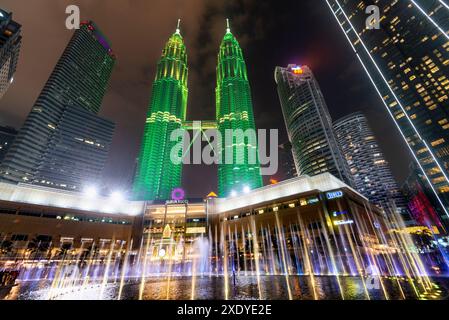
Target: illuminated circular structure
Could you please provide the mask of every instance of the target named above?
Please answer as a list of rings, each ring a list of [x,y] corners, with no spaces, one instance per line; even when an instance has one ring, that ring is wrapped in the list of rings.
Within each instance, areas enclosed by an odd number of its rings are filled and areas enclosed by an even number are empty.
[[[181,188],[174,188],[171,195],[172,200],[181,201],[179,200],[184,200],[185,196],[185,191]]]

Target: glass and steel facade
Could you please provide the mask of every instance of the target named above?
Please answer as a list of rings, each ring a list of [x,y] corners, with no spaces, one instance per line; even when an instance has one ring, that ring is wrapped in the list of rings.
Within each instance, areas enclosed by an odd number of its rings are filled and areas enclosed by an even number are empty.
[[[11,127],[0,127],[0,165],[3,160],[6,154],[15,138],[17,134],[17,130]]]
[[[5,11],[0,8],[0,99],[2,98],[13,81],[13,77],[16,70],[22,41],[21,30],[21,25],[12,20],[12,14]]]
[[[449,78],[449,9],[446,3],[438,0],[414,1],[400,1],[394,0],[375,2],[380,10],[380,29],[368,29],[366,23],[368,16],[365,12],[367,6],[374,3],[366,1],[338,0],[326,0],[329,7],[350,44],[356,56],[362,65],[405,141],[446,214],[440,217],[447,221],[449,202],[449,133]]]
[[[217,72],[216,101],[216,111],[217,127],[223,141],[218,146],[220,162],[218,169],[218,188],[220,197],[226,197],[233,193],[241,193],[245,190],[259,188],[263,186],[258,155],[257,137],[250,86],[247,73],[246,65],[240,45],[228,26],[227,31],[221,43],[218,57]],[[227,132],[232,134],[232,141],[227,136]],[[231,159],[232,154],[232,162],[226,159]]]
[[[328,109],[319,85],[310,68],[303,66],[290,65],[286,68],[276,66],[275,73],[275,79],[289,139],[292,145],[293,154],[298,175],[308,175],[313,176],[322,173],[328,172],[350,185],[353,184],[350,172],[337,141]]]
[[[191,259],[196,253],[193,247],[194,243],[198,237],[208,237],[209,233],[207,211],[207,202],[202,199],[177,201],[168,201],[164,203],[151,202],[146,204],[143,225],[143,245],[148,244],[147,253],[151,260],[161,260],[171,259],[176,260]]]
[[[145,203],[125,200],[119,201],[104,197],[89,198],[77,192],[26,184],[20,184],[0,183],[0,241],[11,241],[14,245],[14,250],[6,255],[15,258],[27,253],[30,242],[43,242],[48,246],[48,252],[43,252],[43,256],[54,256],[63,244],[70,244],[73,256],[79,255],[89,248],[95,247],[101,251],[101,256],[105,256],[104,251],[112,246],[115,241],[118,250],[122,250],[132,243],[136,246],[140,245],[141,231],[141,224]]]
[[[73,106],[65,109],[48,143],[45,161],[40,164],[34,177],[34,183],[45,185],[78,190],[84,186],[97,185],[105,165],[112,140],[115,126],[113,122],[102,118],[88,111],[81,107]]]
[[[297,175],[294,159],[293,156],[292,145],[289,141],[280,145],[279,146],[278,152],[279,156],[279,162],[282,173],[282,176],[280,177],[280,181],[287,180],[298,176]],[[278,178],[278,176],[275,177]]]
[[[133,191],[134,198],[140,200],[164,200],[171,199],[171,194],[173,190],[181,186],[182,164],[182,147],[178,153],[178,163],[174,162],[170,155],[172,150],[177,144],[182,143],[183,137],[171,139],[171,133],[182,128],[182,122],[185,121],[186,115],[188,92],[187,84],[188,76],[187,54],[182,35],[179,29],[170,37],[163,50],[162,55],[157,65],[157,71],[153,86],[139,157],[136,175],[134,180]]]
[[[103,101],[115,61],[115,57],[108,41],[93,22],[88,21],[81,23],[81,28],[75,32],[44,87],[6,156],[0,170],[1,180],[16,183],[21,182],[47,185],[78,191],[86,182],[99,179],[112,138],[113,124],[97,115]],[[88,149],[84,144],[89,144]]]
[[[373,203],[381,207],[387,212],[395,210],[402,214],[407,214],[406,204],[403,196],[390,170],[389,165],[382,152],[364,114],[360,112],[357,112],[346,116],[334,122],[334,128],[344,156],[347,162],[353,177],[355,189],[369,199]]]

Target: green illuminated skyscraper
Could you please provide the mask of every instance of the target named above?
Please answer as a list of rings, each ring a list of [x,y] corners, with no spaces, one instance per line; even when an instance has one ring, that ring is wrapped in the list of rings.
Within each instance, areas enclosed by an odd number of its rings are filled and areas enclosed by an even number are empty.
[[[227,31],[222,41],[218,57],[216,97],[216,110],[217,126],[223,140],[218,146],[221,163],[218,169],[218,188],[220,197],[226,197],[235,193],[247,192],[251,189],[263,187],[258,156],[258,151],[255,128],[251,92],[247,74],[246,66],[242,52],[238,42],[231,32],[228,24]],[[238,129],[250,133],[249,129],[254,132],[253,140],[246,134],[239,134]],[[232,130],[233,136],[232,140],[226,138],[228,130]],[[251,160],[251,152],[257,156]],[[232,161],[225,161],[228,156]]]
[[[188,92],[187,83],[188,73],[186,49],[180,31],[178,22],[178,27],[175,33],[170,37],[163,50],[161,58],[158,63],[156,75],[152,90],[152,96],[150,101],[142,143],[133,188],[133,193],[136,200],[163,200],[170,199],[172,191],[181,185],[182,164],[176,164],[171,161],[170,154],[173,147],[179,143],[181,139],[171,142],[170,137],[173,131],[181,128],[182,124],[185,120]],[[178,156],[183,156],[181,149]]]

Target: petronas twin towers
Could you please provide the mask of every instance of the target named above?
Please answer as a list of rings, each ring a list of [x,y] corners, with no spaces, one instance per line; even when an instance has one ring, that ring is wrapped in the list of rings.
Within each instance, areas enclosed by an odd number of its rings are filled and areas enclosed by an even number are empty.
[[[136,200],[165,200],[172,199],[172,193],[181,187],[182,164],[171,161],[171,153],[175,146],[182,142],[182,138],[172,139],[172,134],[175,130],[185,128],[188,93],[188,68],[186,48],[180,30],[178,21],[178,27],[176,31],[169,39],[164,48],[158,64],[143,136],[133,188],[133,193]],[[221,43],[218,56],[216,96],[216,129],[224,138],[226,130],[255,130],[255,126],[250,88],[247,73],[246,66],[241,49],[237,40],[231,32],[228,22],[226,33]],[[237,141],[233,140],[218,144],[218,155],[222,160],[225,154],[230,148],[235,160],[231,163],[224,161],[218,165],[218,173],[219,197],[226,197],[235,192],[239,193],[261,187],[262,183],[259,161],[249,161],[249,155],[252,150],[258,152],[257,142],[245,140]],[[237,152],[237,148],[243,145],[244,153]],[[179,150],[178,157],[183,158],[183,150]],[[242,159],[235,159],[236,155]]]

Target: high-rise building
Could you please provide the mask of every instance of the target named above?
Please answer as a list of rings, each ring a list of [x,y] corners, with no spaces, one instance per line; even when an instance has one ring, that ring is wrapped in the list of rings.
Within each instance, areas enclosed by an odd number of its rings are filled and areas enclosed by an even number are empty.
[[[0,99],[1,99],[13,81],[13,77],[17,67],[22,38],[21,35],[21,25],[12,20],[12,14],[0,9]]]
[[[306,66],[289,65],[287,68],[275,67],[275,80],[277,84],[278,93],[290,142],[292,146],[294,158],[298,175],[308,175],[313,176],[321,173],[328,172],[352,186],[353,182],[349,169],[337,141],[328,109],[319,85],[310,68]]]
[[[81,107],[75,106],[71,106],[65,108],[48,144],[45,159],[39,166],[34,177],[33,183],[56,187],[80,190],[80,188],[97,184],[105,165],[112,140],[115,124]]]
[[[113,124],[97,115],[107,88],[115,61],[115,57],[107,39],[93,22],[86,20],[74,34],[39,96],[19,133],[1,165],[0,176],[2,180],[17,183],[21,182],[46,185],[73,190],[78,190],[87,183],[100,178],[106,155],[112,138]]]
[[[445,1],[437,0],[405,1],[389,0],[376,2],[355,0],[327,0],[327,3],[359,61],[362,65],[389,113],[408,146],[445,213],[441,218],[447,222],[449,205],[449,35],[449,8]],[[376,4],[380,12],[379,27],[365,11],[372,12],[368,5]]]
[[[387,212],[395,210],[402,214],[407,215],[407,208],[405,200],[390,170],[389,165],[384,156],[372,131],[364,114],[360,112],[357,112],[346,116],[334,122],[334,128],[344,156],[347,162],[353,177],[354,185],[355,189],[365,196],[373,203],[381,207]]]
[[[280,143],[278,151],[280,171],[281,171],[280,178],[279,182],[280,181],[291,179],[298,176],[297,175],[296,168],[293,156],[292,145],[289,141],[285,143],[281,144]]]
[[[171,138],[172,132],[182,128],[182,123],[186,117],[188,90],[187,84],[188,76],[187,53],[178,23],[178,27],[175,33],[170,37],[163,50],[162,55],[157,65],[156,77],[153,83],[152,93],[139,155],[137,169],[133,187],[134,198],[141,200],[164,200],[171,199],[171,194],[173,190],[181,186],[182,163],[173,162],[171,158],[171,151],[178,143],[182,142],[182,137],[176,140]],[[182,150],[179,150],[178,159],[182,159]]]
[[[225,197],[236,193],[248,192],[248,190],[259,188],[263,186],[258,155],[257,135],[254,118],[252,100],[246,65],[241,48],[236,38],[231,32],[228,21],[228,27],[220,46],[220,50],[218,55],[216,97],[216,111],[217,127],[223,140],[218,146],[220,161],[218,168],[218,181],[219,197]],[[227,133],[233,133],[232,142]]]
[[[3,160],[6,154],[15,138],[17,134],[17,130],[15,128],[9,127],[0,127],[0,165]]]

